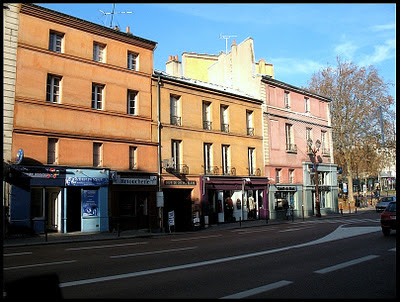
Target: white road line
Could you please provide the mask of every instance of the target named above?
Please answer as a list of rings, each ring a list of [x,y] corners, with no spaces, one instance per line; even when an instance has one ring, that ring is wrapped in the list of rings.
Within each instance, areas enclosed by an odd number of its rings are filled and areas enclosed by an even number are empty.
[[[68,260],[64,261],[53,262],[45,263],[34,264],[28,265],[18,266],[3,268],[3,270],[9,270],[20,269],[29,268],[38,267],[47,266],[56,265],[72,263],[78,261],[76,260]]]
[[[285,232],[296,231],[310,228],[314,228],[312,227],[300,227],[296,228],[291,228],[283,230],[278,231],[281,233],[281,232]]]
[[[323,274],[327,273],[344,268],[350,266],[367,261],[374,259],[380,256],[377,255],[371,255],[367,256],[349,261],[339,264],[322,269],[313,272]]]
[[[197,267],[216,264],[253,257],[257,257],[292,249],[297,248],[301,248],[332,241],[375,232],[380,231],[380,227],[367,227],[345,228],[339,227],[337,230],[326,236],[310,242],[268,250],[246,254],[198,262],[174,266],[155,269],[145,271],[141,271],[107,276],[61,283],[59,287],[65,287],[76,286],[106,281],[110,281],[147,275],[166,272]]]
[[[32,252],[20,252],[18,253],[12,253],[2,255],[5,257],[13,256],[28,255],[32,254]]]
[[[388,250],[389,251],[397,252],[396,251],[396,247],[393,248]]]
[[[239,235],[248,234],[253,233],[266,232],[274,230],[275,229],[268,228],[270,229],[266,229],[262,228],[264,229],[250,230],[247,231],[243,230],[236,233]]]
[[[136,245],[139,245],[146,244],[149,242],[137,242],[133,243],[127,243],[121,244],[105,245],[93,246],[89,246],[74,248],[68,248],[64,250],[66,251],[76,251],[80,250],[97,249],[105,248],[120,247]]]
[[[220,298],[221,299],[239,299],[248,297],[257,294],[271,290],[282,287],[288,285],[292,283],[294,283],[290,281],[283,280],[271,284],[248,290],[234,294]]]
[[[191,240],[204,239],[211,238],[220,237],[223,235],[219,234],[217,235],[201,236],[186,238],[172,239],[170,240],[175,242],[179,241],[186,241]]]
[[[130,254],[118,255],[110,256],[110,258],[114,259],[118,258],[131,257],[136,256],[149,255],[165,253],[172,252],[183,251],[197,248],[197,246],[193,246],[193,247],[180,248],[163,250],[153,251],[136,253]]]

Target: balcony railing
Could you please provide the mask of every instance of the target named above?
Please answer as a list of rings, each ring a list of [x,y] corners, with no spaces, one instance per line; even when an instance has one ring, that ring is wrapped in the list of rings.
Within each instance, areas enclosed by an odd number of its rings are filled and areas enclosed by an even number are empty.
[[[175,165],[171,166],[173,167],[166,168],[166,171],[173,174],[189,174],[189,167],[185,164],[177,164]]]
[[[222,166],[222,175],[231,175],[235,176],[236,174],[236,168],[234,167],[226,166]]]
[[[170,119],[171,125],[181,126],[182,125],[181,122],[181,117],[177,116],[171,116]]]
[[[247,128],[247,135],[250,136],[254,136],[254,128]]]
[[[203,121],[203,129],[208,130],[212,130],[212,122],[210,121]]]
[[[251,168],[247,168],[249,171],[249,176],[261,176],[261,169],[259,168],[255,169],[253,168],[249,169]]]
[[[211,166],[209,167],[205,167],[204,170],[204,174],[207,175],[219,175],[219,172],[220,170],[218,166]]]
[[[229,133],[229,124],[221,124],[221,131],[227,133]]]

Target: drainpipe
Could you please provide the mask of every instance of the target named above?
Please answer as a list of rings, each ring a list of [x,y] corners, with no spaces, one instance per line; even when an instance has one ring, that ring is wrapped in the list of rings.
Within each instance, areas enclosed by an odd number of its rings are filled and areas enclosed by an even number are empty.
[[[158,215],[160,230],[162,233],[163,229],[163,214],[164,200],[163,193],[161,187],[161,175],[162,171],[161,148],[161,107],[160,92],[160,88],[163,84],[161,82],[160,76],[158,76],[157,83],[157,130],[158,152],[158,181],[157,202],[157,206],[159,209]]]

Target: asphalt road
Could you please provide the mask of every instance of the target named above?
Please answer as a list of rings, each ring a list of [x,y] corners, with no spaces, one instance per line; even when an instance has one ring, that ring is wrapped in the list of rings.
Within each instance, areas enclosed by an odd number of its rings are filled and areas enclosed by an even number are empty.
[[[211,231],[155,237],[33,246],[3,248],[3,277],[7,284],[25,277],[35,276],[34,286],[23,285],[24,293],[33,298],[36,290],[40,297],[50,290],[48,280],[42,280],[36,276],[53,273],[58,277],[63,298],[156,298],[297,298],[301,299],[318,298],[396,298],[396,232],[386,238],[379,229],[379,213],[370,212],[352,217],[318,220],[240,229]]]

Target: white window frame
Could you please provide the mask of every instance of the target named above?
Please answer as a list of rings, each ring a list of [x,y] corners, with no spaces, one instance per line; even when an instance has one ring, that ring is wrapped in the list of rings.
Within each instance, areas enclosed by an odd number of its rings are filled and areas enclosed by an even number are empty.
[[[230,174],[229,167],[230,169],[230,145],[222,145],[221,150],[222,148],[222,171],[224,175]]]
[[[127,110],[129,115],[138,115],[138,91],[130,90],[128,90],[127,95]]]
[[[290,92],[288,91],[284,91],[284,107],[285,109],[289,109],[291,108],[290,104],[291,106],[290,101]]]
[[[175,95],[171,94],[170,97],[170,123],[173,125],[181,126],[182,124],[180,112],[180,98],[182,97]]]
[[[294,125],[292,124],[286,123],[285,126],[286,147],[286,151],[297,151],[296,144],[295,146],[294,139]]]
[[[137,71],[138,69],[138,54],[130,51],[128,51],[127,58],[127,68],[130,70]]]
[[[205,101],[203,101],[203,129],[208,130],[212,130],[211,112],[211,102]]]
[[[49,38],[49,50],[52,51],[60,53],[63,53],[63,44],[64,34],[62,33],[51,30],[50,29]]]
[[[204,164],[205,174],[209,174],[212,173],[213,160],[212,151],[212,144],[210,143],[204,143]]]
[[[305,113],[310,113],[310,99],[308,97],[304,97],[305,111]]]
[[[48,74],[47,77],[46,99],[47,102],[56,103],[60,103],[61,86],[62,78],[63,77],[51,74]]]
[[[129,169],[132,170],[137,169],[137,147],[135,146],[129,146]]]
[[[99,167],[103,166],[103,145],[102,143],[94,142],[93,145],[93,167]]]
[[[93,83],[92,84],[92,101],[91,108],[94,109],[99,110],[103,110],[104,104],[103,105],[104,95],[104,90],[105,86],[101,84]]]
[[[48,145],[47,150],[48,148],[47,155],[47,164],[58,164],[58,144],[59,140],[56,138],[48,138]]]
[[[229,106],[225,105],[221,105],[220,108],[221,127],[221,131],[227,133],[229,132],[229,127],[228,112]]]
[[[182,141],[180,140],[171,140],[171,156],[173,159],[174,165],[174,169],[177,170],[178,170],[181,164],[181,149]]]
[[[105,62],[105,51],[106,45],[97,42],[93,42],[93,61],[100,62]]]
[[[293,184],[294,182],[294,169],[289,169],[288,174],[289,180],[289,184]]]
[[[246,119],[247,135],[252,136],[254,136],[254,132],[253,115],[254,111],[248,110],[246,110]]]
[[[255,166],[256,168],[255,161],[255,148],[249,147],[248,150],[248,159],[249,171],[249,175],[255,175]]]

